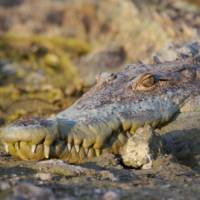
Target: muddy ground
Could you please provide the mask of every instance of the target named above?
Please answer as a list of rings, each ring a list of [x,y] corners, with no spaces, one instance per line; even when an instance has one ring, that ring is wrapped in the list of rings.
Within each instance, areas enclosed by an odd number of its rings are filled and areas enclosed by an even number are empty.
[[[150,199],[154,200],[167,199],[199,199],[200,192],[199,188],[200,180],[200,170],[199,163],[196,162],[195,166],[189,166],[185,163],[181,163],[169,155],[158,159],[154,163],[152,169],[146,170],[137,170],[124,168],[120,163],[120,160],[115,158],[111,155],[108,155],[101,157],[97,160],[77,166],[73,165],[69,165],[58,160],[54,160],[37,162],[17,161],[2,153],[0,163],[1,163],[0,170],[0,198],[3,199],[65,199],[103,199],[107,200],[116,199]]]
[[[160,50],[163,46],[173,43],[180,43],[199,39],[200,29],[200,20],[199,1],[165,0],[123,0],[106,0],[98,1],[80,0],[56,1],[50,0],[46,1],[22,0],[0,0],[0,126],[4,126],[20,118],[34,116],[40,116],[45,117],[58,112],[66,108],[70,105],[94,84],[96,74],[105,71],[119,71],[125,63],[135,62],[139,60],[146,62],[152,62],[152,54]],[[104,200],[133,199],[149,199],[153,200],[168,199],[199,199],[200,193],[200,159],[197,155],[194,159],[179,160],[171,155],[163,156],[154,161],[152,169],[145,170],[128,168],[123,165],[120,159],[110,155],[104,155],[95,160],[78,166],[68,164],[58,160],[36,162],[20,161],[9,156],[1,148],[0,155],[0,199],[100,199]]]

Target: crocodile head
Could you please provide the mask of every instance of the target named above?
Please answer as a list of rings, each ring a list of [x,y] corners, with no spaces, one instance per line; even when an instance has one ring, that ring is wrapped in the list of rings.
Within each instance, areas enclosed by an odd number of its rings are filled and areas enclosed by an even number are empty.
[[[141,64],[135,64],[127,65],[124,70],[118,73],[114,74],[103,73],[97,77],[97,84],[84,95],[73,105],[67,109],[53,117],[46,119],[33,119],[20,121],[10,125],[2,129],[1,140],[4,145],[7,152],[14,156],[27,160],[37,160],[54,157],[59,158],[73,163],[77,163],[101,154],[105,152],[111,152],[118,155],[121,147],[126,143],[128,137],[135,133],[137,129],[147,124],[154,128],[159,128],[164,126],[171,121],[180,113],[199,109],[198,105],[200,101],[200,65],[197,59],[192,57],[175,61],[149,65]]]

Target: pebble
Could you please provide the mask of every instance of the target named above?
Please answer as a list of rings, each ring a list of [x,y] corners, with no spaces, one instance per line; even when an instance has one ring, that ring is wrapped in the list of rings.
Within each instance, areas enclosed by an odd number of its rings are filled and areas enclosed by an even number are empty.
[[[7,182],[1,182],[0,185],[0,190],[6,190],[10,188],[10,184]]]
[[[38,173],[34,176],[36,176],[36,178],[38,178],[44,181],[51,180],[52,179],[52,175],[49,173]]]
[[[13,199],[27,199],[31,200],[38,199],[42,199],[55,200],[55,197],[53,193],[50,189],[42,187],[36,186],[30,183],[21,183],[19,184],[13,188],[13,195],[14,195]]]
[[[112,191],[106,191],[108,192],[104,193],[102,200],[119,200],[120,199],[118,194],[116,192]]]

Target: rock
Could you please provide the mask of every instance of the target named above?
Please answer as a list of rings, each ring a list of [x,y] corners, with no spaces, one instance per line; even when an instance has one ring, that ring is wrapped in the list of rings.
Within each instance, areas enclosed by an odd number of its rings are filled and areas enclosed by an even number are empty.
[[[49,53],[45,56],[44,60],[48,67],[49,66],[55,68],[59,68],[60,62],[59,57],[57,55],[50,53]]]
[[[1,85],[5,84],[5,80],[9,79],[14,76],[16,75],[17,71],[17,69],[19,66],[15,64],[11,63],[7,62],[9,61],[4,60],[0,60],[0,84],[3,84]]]
[[[98,172],[95,173],[100,177],[101,177],[102,181],[104,179],[105,180],[109,180],[113,182],[115,182],[119,181],[119,178],[114,175],[115,174],[107,170],[102,170]]]
[[[1,0],[0,2],[0,6],[7,8],[10,7],[18,6],[23,3],[24,0]]]
[[[51,180],[52,179],[52,175],[49,173],[37,173],[35,176],[41,180],[46,181],[47,180]]]
[[[120,198],[118,194],[116,192],[112,191],[107,191],[103,196],[102,200],[119,200]]]
[[[171,61],[175,60],[179,58],[185,59],[191,57],[197,56],[199,53],[199,46],[198,42],[192,42],[194,43],[189,43],[184,45],[182,44],[170,44],[170,43],[160,50],[159,53],[153,55],[153,58],[156,63],[159,57],[159,62]]]
[[[117,167],[121,166],[120,163],[119,157],[118,159],[114,154],[109,153],[105,153],[100,156],[93,159],[95,161],[96,165],[97,165],[104,168],[106,167],[110,168],[111,166],[113,167]]]
[[[55,174],[57,174],[67,176],[77,176],[89,174],[95,174],[95,170],[91,169],[89,169],[79,166],[68,164],[61,160],[45,160],[47,161],[42,161],[38,162],[36,166],[35,167],[36,169],[40,168],[41,171],[44,172]]]
[[[33,168],[41,171],[41,173],[37,173],[35,177],[39,177],[42,180],[51,180],[53,175],[53,174],[62,175],[69,177],[89,176],[97,176],[103,180],[105,180],[118,181],[118,177],[111,171],[104,169],[108,163],[108,161],[109,157],[106,161],[101,164],[104,166],[99,166],[98,163],[93,164],[90,162],[84,164],[84,167],[65,163],[64,161],[60,160],[51,160],[41,161],[36,164]],[[110,163],[109,167],[113,166],[114,165]],[[113,161],[111,162],[115,162],[117,161]]]
[[[126,144],[122,150],[121,153],[123,162],[126,166],[135,168],[139,168],[148,169],[152,167],[152,160],[156,158],[159,155],[162,142],[160,137],[154,133],[150,126],[149,127],[148,125],[143,128],[139,128],[133,136],[129,138]]]
[[[13,199],[27,199],[31,200],[38,199],[45,199],[54,200],[55,198],[53,192],[51,190],[47,188],[41,187],[36,186],[30,183],[20,183],[20,184],[13,188]]]
[[[0,182],[0,190],[6,190],[10,188],[12,186],[7,182]]]
[[[105,46],[104,48],[98,49],[80,59],[77,65],[80,72],[80,75],[84,81],[84,84],[88,86],[89,84],[89,86],[95,83],[95,76],[100,73],[105,71],[114,72],[119,71],[124,63],[126,58],[126,53],[122,45],[112,45],[110,46]]]

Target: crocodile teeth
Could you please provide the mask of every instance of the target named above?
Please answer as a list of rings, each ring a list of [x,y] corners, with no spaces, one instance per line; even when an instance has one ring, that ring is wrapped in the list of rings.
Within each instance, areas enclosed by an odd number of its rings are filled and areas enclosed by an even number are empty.
[[[78,144],[75,144],[75,148],[77,152],[78,154],[80,149],[80,148]]]
[[[44,145],[44,154],[45,158],[47,158],[48,160],[50,151],[50,146]]]
[[[126,133],[128,138],[132,137],[130,136],[132,135],[128,132]]]
[[[34,153],[35,153],[36,147],[36,145],[34,143],[31,148],[31,152]]]
[[[87,155],[89,159],[90,158],[93,158],[95,155],[94,149],[92,148],[90,148]]]
[[[8,144],[6,143],[4,143],[4,145],[6,153],[10,153],[9,152]]]
[[[72,149],[71,143],[68,143],[67,146],[69,151],[71,151],[71,147]]]
[[[15,145],[16,150],[19,150],[19,142],[16,142]]]
[[[100,155],[100,149],[95,149],[96,156],[99,157]]]
[[[87,156],[89,149],[88,148],[84,148],[84,150]]]
[[[130,129],[132,124],[131,120],[121,118],[123,119],[121,119],[123,130],[126,131]]]
[[[130,130],[130,133],[133,134],[135,133],[138,128],[144,125],[144,123],[143,122],[135,121],[132,123],[132,126]]]

